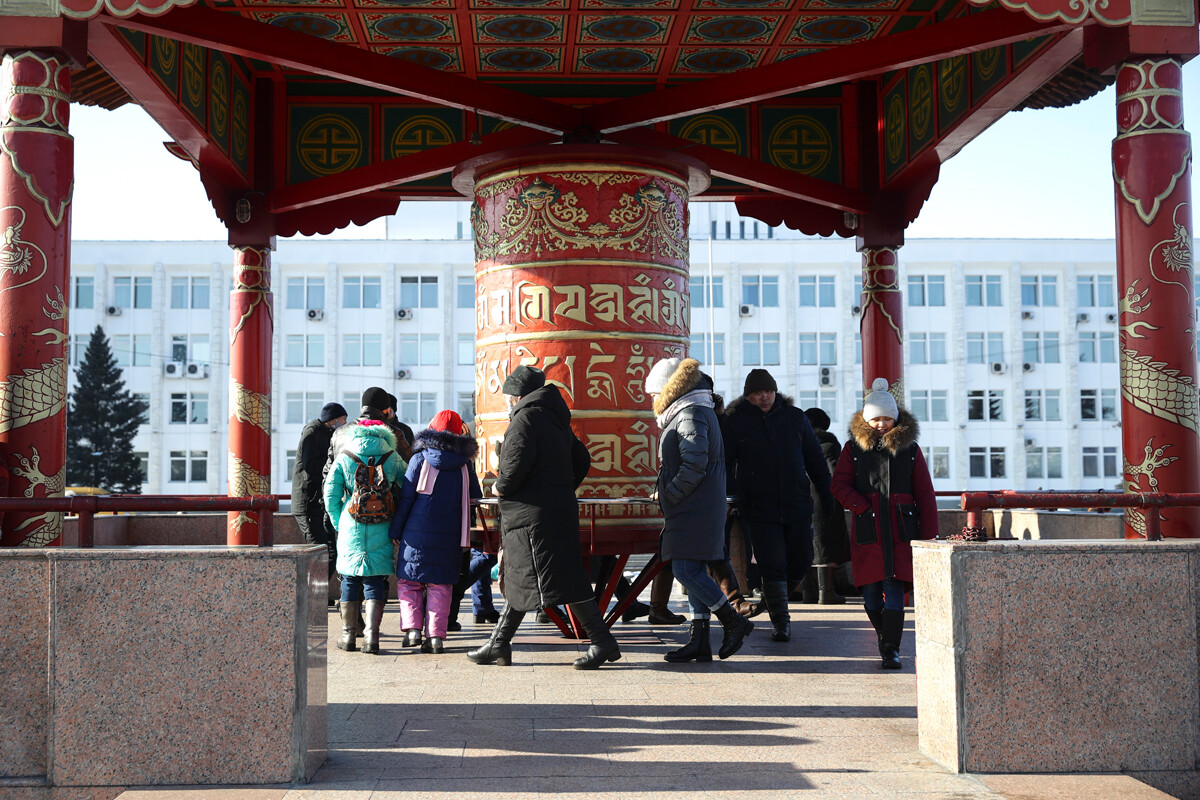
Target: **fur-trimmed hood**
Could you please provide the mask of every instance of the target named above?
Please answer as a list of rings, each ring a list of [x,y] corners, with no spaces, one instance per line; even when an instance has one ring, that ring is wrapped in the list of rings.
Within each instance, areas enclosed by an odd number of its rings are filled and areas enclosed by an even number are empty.
[[[753,411],[764,413],[744,395],[742,395],[731,402],[726,408],[725,414],[730,415],[741,413],[747,413]],[[791,397],[777,392],[775,404],[773,405],[771,410],[784,406],[794,406],[794,402]]]
[[[877,443],[882,437],[882,448],[894,456],[909,445],[917,441],[919,437],[919,424],[909,411],[900,407],[895,426],[882,436],[863,418],[861,410],[855,413],[850,422],[848,434],[864,452],[875,448]]]
[[[425,460],[439,469],[448,468],[456,468],[473,459],[478,451],[478,445],[475,439],[469,436],[453,434],[447,431],[438,431],[431,429],[424,429],[416,435],[413,448],[414,455],[419,452],[424,453]]]
[[[698,388],[703,388],[702,383],[705,378],[700,368],[700,363],[695,359],[687,358],[682,360],[668,379],[661,392],[654,398],[653,409],[656,415],[662,415],[670,405],[688,393]]]

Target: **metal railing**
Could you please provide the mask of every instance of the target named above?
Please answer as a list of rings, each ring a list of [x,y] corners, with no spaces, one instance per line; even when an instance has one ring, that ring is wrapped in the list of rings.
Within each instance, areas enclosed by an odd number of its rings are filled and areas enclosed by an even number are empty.
[[[213,512],[244,511],[259,512],[257,546],[269,547],[274,545],[274,513],[278,511],[279,497],[269,495],[249,497],[207,496],[200,495],[166,496],[113,495],[71,497],[35,498],[0,498],[0,512],[15,511],[39,511],[60,512],[78,515],[78,547],[89,548],[94,545],[94,518],[97,513],[112,512],[185,511],[209,511]]]
[[[963,492],[960,507],[968,513],[964,534],[984,530],[982,515],[986,510],[1001,509],[1120,508],[1138,508],[1146,511],[1146,540],[1153,541],[1162,540],[1160,515],[1162,508],[1200,506],[1200,493],[1155,493],[1151,492],[1133,493],[1109,492],[1022,492],[1006,490],[997,492]]]

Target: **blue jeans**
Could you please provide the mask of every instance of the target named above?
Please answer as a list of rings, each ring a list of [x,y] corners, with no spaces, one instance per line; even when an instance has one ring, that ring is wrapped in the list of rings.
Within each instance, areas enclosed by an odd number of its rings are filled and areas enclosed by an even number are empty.
[[[687,559],[675,559],[670,562],[676,579],[688,590],[688,600],[693,612],[693,619],[709,619],[711,610],[716,610],[726,602],[726,597],[718,585],[707,572],[707,562]]]
[[[348,602],[360,601],[364,599],[377,600],[386,600],[386,582],[387,576],[382,575],[372,576],[347,576],[343,575],[341,579],[341,602]]]
[[[860,587],[866,610],[876,611],[885,608],[889,610],[903,610],[905,606],[906,586],[905,582],[892,579],[887,579],[883,581],[867,584]]]
[[[495,611],[492,594],[492,581],[490,576],[491,570],[496,565],[496,556],[487,554],[473,547],[470,552],[469,573],[471,577],[475,579],[472,586],[473,610],[475,614]]]

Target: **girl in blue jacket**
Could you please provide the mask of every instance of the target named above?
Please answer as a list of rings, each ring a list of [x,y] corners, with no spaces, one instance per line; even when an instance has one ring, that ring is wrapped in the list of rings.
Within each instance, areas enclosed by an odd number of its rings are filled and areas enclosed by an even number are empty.
[[[398,591],[406,648],[420,644],[422,653],[442,653],[447,628],[452,589],[459,576],[462,551],[469,546],[470,499],[483,497],[472,463],[477,451],[477,445],[458,414],[445,409],[436,415],[428,428],[416,436],[411,460],[389,536],[400,543],[397,563]],[[422,629],[427,637],[422,643]]]

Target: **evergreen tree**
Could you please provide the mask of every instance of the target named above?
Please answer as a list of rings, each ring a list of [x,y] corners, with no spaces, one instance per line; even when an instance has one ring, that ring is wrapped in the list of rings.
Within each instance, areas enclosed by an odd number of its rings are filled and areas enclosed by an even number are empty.
[[[103,329],[98,325],[92,335],[85,355],[76,371],[76,388],[69,396],[67,434],[67,485],[101,487],[113,492],[140,494],[142,481],[141,466],[133,451],[133,438],[148,407],[126,390],[122,375]]]

